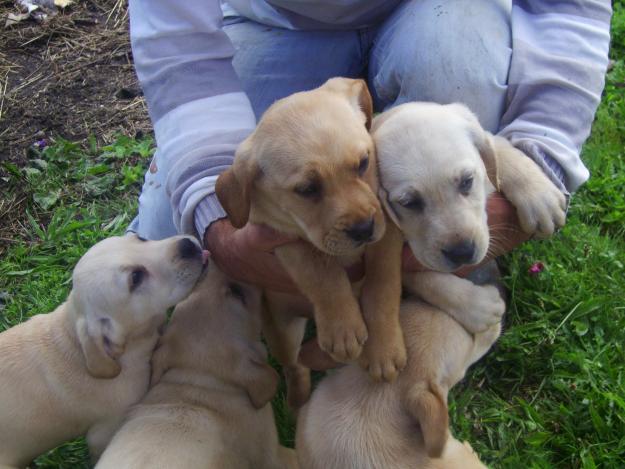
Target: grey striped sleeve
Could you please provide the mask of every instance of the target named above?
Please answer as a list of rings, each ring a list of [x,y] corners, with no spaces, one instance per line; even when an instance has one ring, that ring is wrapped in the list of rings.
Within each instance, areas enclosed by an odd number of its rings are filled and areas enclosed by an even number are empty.
[[[515,0],[513,4],[512,25],[513,50],[508,81],[507,109],[503,117],[500,133],[536,161],[562,190],[575,191],[590,175],[580,158],[581,148],[588,135],[602,93],[608,60],[609,32],[611,12],[610,2],[606,0],[564,1]]]

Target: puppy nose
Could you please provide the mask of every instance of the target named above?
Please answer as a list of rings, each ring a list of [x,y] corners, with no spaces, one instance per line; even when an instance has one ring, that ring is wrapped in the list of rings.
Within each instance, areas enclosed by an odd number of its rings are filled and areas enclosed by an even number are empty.
[[[179,253],[181,258],[184,259],[201,258],[202,254],[202,250],[198,245],[188,238],[184,238],[179,241],[178,246]]]
[[[374,230],[374,222],[372,217],[371,219],[357,223],[345,230],[348,236],[355,241],[364,242],[369,241],[372,237]]]
[[[468,241],[465,240],[441,250],[444,256],[444,257],[452,263],[458,265],[469,263],[473,260],[475,252],[475,245],[472,241]]]

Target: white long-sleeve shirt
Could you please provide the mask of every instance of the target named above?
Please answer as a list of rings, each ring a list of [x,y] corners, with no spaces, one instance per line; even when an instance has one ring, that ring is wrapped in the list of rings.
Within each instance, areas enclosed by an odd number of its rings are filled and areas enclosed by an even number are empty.
[[[130,0],[131,37],[135,66],[147,100],[159,151],[167,159],[167,187],[173,209],[175,225],[180,232],[202,235],[211,222],[226,215],[214,195],[214,185],[219,174],[232,164],[235,148],[254,129],[255,119],[249,100],[242,89],[231,62],[234,50],[222,27],[222,12],[219,0]],[[574,191],[590,176],[580,157],[581,146],[589,135],[592,121],[601,96],[608,59],[611,6],[608,0],[513,0],[511,21],[512,37],[512,56],[508,81],[507,104],[499,132],[536,161],[563,190]],[[242,15],[265,24],[292,29],[350,29],[367,26],[386,16],[399,1],[366,0],[230,0],[230,4]]]

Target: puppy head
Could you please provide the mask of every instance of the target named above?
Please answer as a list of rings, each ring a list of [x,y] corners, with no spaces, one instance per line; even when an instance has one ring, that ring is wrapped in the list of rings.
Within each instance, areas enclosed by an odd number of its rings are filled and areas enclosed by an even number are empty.
[[[173,361],[176,367],[205,373],[241,388],[246,392],[254,408],[261,408],[274,396],[279,380],[277,373],[267,363],[267,353],[261,342],[261,289],[230,279],[211,262],[203,276],[187,299],[178,304],[157,351],[168,350],[162,353],[155,353],[152,362],[152,383],[158,382]],[[232,357],[236,357],[236,367],[232,361]],[[176,344],[185,343],[182,347]]]
[[[489,135],[481,128],[476,118],[467,108],[460,104],[442,105],[431,103],[408,103],[395,108],[375,122],[373,134],[378,153],[381,189],[380,195],[390,216],[402,230],[417,260],[430,269],[446,272],[455,270],[465,264],[478,264],[487,253],[489,242],[486,208],[487,197],[497,185],[496,162]]]
[[[217,182],[216,193],[234,226],[243,226],[251,215],[253,221],[267,224],[279,230],[301,236],[329,255],[347,255],[355,253],[362,245],[379,240],[385,230],[384,218],[377,196],[377,181],[374,145],[368,132],[372,111],[371,98],[363,80],[335,78],[315,90],[295,94],[278,101],[267,110],[254,132],[242,143],[237,151],[233,167],[220,176]]]
[[[118,360],[123,353],[127,342],[136,337],[153,333],[164,320],[167,309],[175,305],[188,294],[197,280],[203,268],[202,249],[192,237],[179,236],[159,241],[146,241],[134,235],[108,238],[96,244],[80,260],[73,271],[73,288],[70,298],[71,304],[76,316],[76,325],[79,339],[89,373],[97,378],[113,378],[122,370]]]
[[[198,333],[201,337],[218,330],[228,341],[232,338],[245,338],[251,341],[259,340],[261,329],[261,291],[258,287],[234,280],[223,273],[214,262],[210,261],[204,273],[191,293],[184,301],[177,305],[174,314],[175,321],[183,327],[189,329],[188,334]]]

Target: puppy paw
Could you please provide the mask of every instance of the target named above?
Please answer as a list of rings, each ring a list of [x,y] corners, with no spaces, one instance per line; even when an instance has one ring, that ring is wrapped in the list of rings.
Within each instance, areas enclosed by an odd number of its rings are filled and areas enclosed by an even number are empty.
[[[366,370],[374,381],[379,382],[393,382],[397,377],[406,364],[407,359],[406,348],[401,330],[398,327],[386,337],[379,333],[372,334],[364,345],[363,352],[359,360],[360,365]]]
[[[467,296],[467,302],[462,311],[458,312],[457,318],[468,331],[473,334],[484,332],[494,325],[500,323],[505,312],[506,305],[497,288],[491,285],[479,286],[476,285],[472,286],[475,290],[471,296]]]
[[[317,330],[318,340],[320,348],[330,355],[335,361],[346,363],[357,359],[361,354],[363,346],[367,339],[368,335],[366,326],[358,310],[358,314],[345,317],[336,316],[328,322],[317,320]]]
[[[549,179],[543,172],[536,163],[519,150],[514,147],[504,138],[496,137],[495,142],[499,164],[498,170],[500,181],[500,188],[508,200],[515,206],[521,227],[524,232],[538,238],[547,238],[564,225],[566,217],[566,197]]]
[[[541,173],[545,179],[544,184],[532,184],[532,194],[528,194],[523,190],[514,189],[504,192],[505,195],[516,208],[520,224],[524,232],[531,235],[536,238],[546,238],[550,236],[565,224],[566,216],[566,203],[565,196]]]

